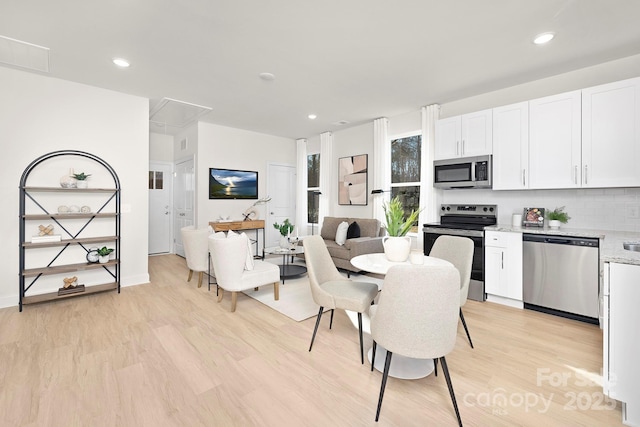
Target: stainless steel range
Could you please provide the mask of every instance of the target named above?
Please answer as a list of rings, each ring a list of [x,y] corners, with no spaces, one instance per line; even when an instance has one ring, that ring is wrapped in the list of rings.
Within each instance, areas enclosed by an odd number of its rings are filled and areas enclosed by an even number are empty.
[[[484,227],[497,224],[497,205],[470,205],[442,204],[440,210],[440,223],[424,224],[423,230],[424,236],[424,254],[428,255],[436,239],[442,235],[448,235],[469,237],[474,243],[474,252],[470,285],[468,298],[479,301],[485,301],[484,282]]]

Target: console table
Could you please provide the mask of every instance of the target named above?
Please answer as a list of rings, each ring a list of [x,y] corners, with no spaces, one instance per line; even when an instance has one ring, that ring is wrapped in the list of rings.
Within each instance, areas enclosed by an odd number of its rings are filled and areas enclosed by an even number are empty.
[[[263,249],[265,246],[265,220],[240,220],[236,221],[211,221],[209,224],[215,232],[234,230],[232,231],[255,230],[255,239],[249,239],[256,245],[255,258],[263,258],[259,256],[259,246],[258,242],[259,236],[259,231],[262,230]]]

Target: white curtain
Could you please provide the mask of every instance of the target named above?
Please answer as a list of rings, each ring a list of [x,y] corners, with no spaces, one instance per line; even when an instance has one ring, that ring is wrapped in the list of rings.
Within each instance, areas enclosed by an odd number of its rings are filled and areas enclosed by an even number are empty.
[[[296,139],[296,146],[297,149],[296,154],[296,210],[295,226],[299,235],[305,235],[309,234],[307,230],[308,219],[307,206],[307,190],[308,186],[307,159],[307,139]]]
[[[385,191],[390,190],[390,157],[391,149],[388,134],[389,120],[385,117],[374,120],[374,140],[372,169],[373,175],[373,190],[380,189]],[[384,223],[384,218],[383,203],[389,199],[390,193],[384,193],[369,196],[372,203],[373,217]]]
[[[421,205],[424,209],[420,215],[418,224],[419,228],[418,233],[418,248],[423,248],[423,234],[421,228],[422,224],[432,222],[438,222],[438,206],[437,195],[433,185],[434,178],[433,173],[434,148],[435,144],[435,126],[439,116],[440,106],[437,104],[421,107],[422,129],[422,156],[421,161],[423,166],[420,190],[420,195]]]
[[[328,215],[331,215],[329,202],[333,193],[331,186],[333,169],[333,157],[332,153],[333,143],[333,136],[331,132],[325,132],[320,135],[320,191],[322,194],[318,196],[318,234],[322,227],[323,218]]]

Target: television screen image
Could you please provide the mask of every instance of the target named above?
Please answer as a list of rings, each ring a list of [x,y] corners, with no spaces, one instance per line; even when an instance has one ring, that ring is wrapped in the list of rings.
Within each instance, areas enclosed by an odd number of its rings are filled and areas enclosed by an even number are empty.
[[[250,171],[210,168],[209,171],[209,199],[258,199],[258,171]]]

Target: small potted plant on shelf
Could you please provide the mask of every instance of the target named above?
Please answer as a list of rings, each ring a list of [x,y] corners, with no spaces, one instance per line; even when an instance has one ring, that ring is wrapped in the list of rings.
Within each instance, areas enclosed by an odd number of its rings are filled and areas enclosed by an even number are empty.
[[[112,248],[108,248],[105,246],[101,247],[103,248],[98,249],[99,261],[101,263],[106,263],[110,260],[109,259],[110,254],[115,250]]]
[[[289,219],[287,217],[282,224],[274,223],[273,226],[279,231],[281,235],[280,240],[280,247],[284,249],[288,249],[290,245],[289,241],[289,237],[291,233],[294,229],[294,225],[290,223]]]
[[[565,206],[561,206],[563,207],[556,208],[552,211],[548,211],[547,216],[548,221],[549,219],[549,227],[553,229],[559,229],[561,224],[566,224],[571,217],[564,211]]]
[[[406,235],[411,229],[418,217],[421,210],[414,210],[406,217],[400,197],[396,196],[388,203],[383,203],[383,208],[386,222],[385,226],[388,236],[383,237],[383,244],[386,257],[389,261],[400,262],[406,261],[411,250],[411,239]]]
[[[90,174],[86,174],[83,172],[75,174],[70,175],[77,180],[76,185],[77,188],[87,188],[88,184],[87,179],[92,175]]]

